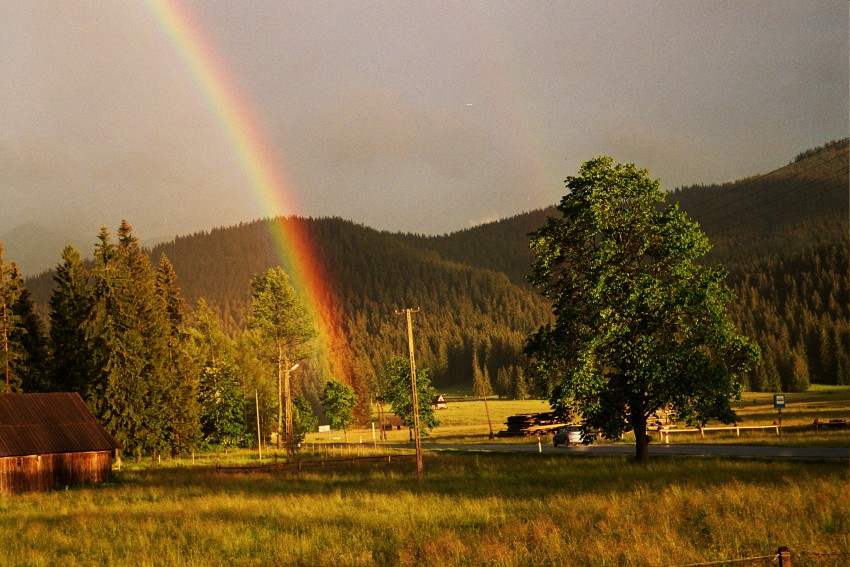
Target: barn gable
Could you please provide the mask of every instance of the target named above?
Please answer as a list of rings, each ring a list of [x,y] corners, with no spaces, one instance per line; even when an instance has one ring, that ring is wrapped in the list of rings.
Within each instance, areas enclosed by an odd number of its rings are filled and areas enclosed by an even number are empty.
[[[77,393],[41,393],[37,394],[0,394],[0,493],[11,493],[108,480],[112,454],[119,446],[112,436],[100,425]]]

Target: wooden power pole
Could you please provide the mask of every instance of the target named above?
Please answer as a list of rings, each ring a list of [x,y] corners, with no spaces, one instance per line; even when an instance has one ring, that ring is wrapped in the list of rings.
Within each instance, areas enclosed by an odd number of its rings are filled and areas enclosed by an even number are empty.
[[[412,313],[420,312],[419,308],[413,309],[407,308],[401,311],[396,311],[396,315],[406,314],[408,333],[411,380],[415,445],[418,481],[423,481],[423,469],[422,454],[419,423],[419,410],[414,349],[412,323]]]

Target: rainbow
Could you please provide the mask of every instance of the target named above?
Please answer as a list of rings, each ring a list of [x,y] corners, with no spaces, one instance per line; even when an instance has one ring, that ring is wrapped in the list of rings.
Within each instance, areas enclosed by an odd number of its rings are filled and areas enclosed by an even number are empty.
[[[289,275],[295,287],[301,290],[317,314],[320,338],[333,375],[345,380],[347,364],[341,348],[341,326],[333,306],[333,296],[306,231],[306,223],[293,219],[288,220],[279,215],[294,215],[297,208],[283,165],[273,150],[248,101],[237,86],[213,43],[185,5],[173,0],[149,0],[149,4],[162,28],[183,60],[220,125],[231,147],[237,156],[262,210],[267,211],[272,220],[268,223],[270,235],[283,265],[291,266]]]

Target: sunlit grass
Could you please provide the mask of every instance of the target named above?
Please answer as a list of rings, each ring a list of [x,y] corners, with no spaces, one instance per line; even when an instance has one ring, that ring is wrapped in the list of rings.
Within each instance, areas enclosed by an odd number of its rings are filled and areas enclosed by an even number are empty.
[[[775,429],[728,431],[706,431],[704,435],[697,433],[674,433],[669,436],[670,444],[697,443],[837,447],[850,446],[850,429],[833,429],[821,426],[817,432],[812,425],[815,418],[825,423],[832,419],[850,419],[850,386],[831,386],[813,385],[808,392],[786,394],[786,408],[782,410],[783,433],[780,440]],[[484,404],[480,398],[458,396],[449,400],[447,409],[436,411],[441,424],[422,439],[424,443],[489,443],[489,427]],[[741,418],[739,423],[744,426],[755,425],[769,426],[779,419],[779,413],[773,406],[773,393],[746,393],[733,407]],[[488,399],[490,418],[494,433],[505,430],[507,416],[551,411],[545,400],[510,400]],[[341,432],[310,434],[306,438],[308,443],[342,443],[343,439]],[[349,430],[348,437],[351,442],[374,443],[371,427]],[[407,443],[410,439],[409,432],[405,429],[388,432],[388,441],[392,443]],[[536,443],[533,437],[517,438],[496,437],[493,443]],[[634,443],[633,436],[627,434],[620,442]],[[661,439],[656,432],[651,439],[660,443]],[[708,428],[721,426],[721,423],[707,423]],[[679,422],[672,426],[684,428],[686,424]],[[544,443],[550,439],[544,435]]]
[[[160,565],[493,565],[671,565],[770,554],[781,544],[795,550],[846,551],[850,505],[846,462],[804,462],[702,458],[655,458],[646,466],[636,465],[627,457],[581,457],[566,455],[426,454],[424,483],[418,483],[412,463],[283,474],[217,474],[211,466],[153,466],[120,471],[110,486],[0,498],[0,565],[82,565],[105,564]]]

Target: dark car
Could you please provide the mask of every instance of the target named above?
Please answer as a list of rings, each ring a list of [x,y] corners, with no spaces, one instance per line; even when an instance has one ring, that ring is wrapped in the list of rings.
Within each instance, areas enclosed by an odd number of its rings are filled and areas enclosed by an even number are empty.
[[[581,426],[575,425],[569,425],[556,430],[553,436],[553,445],[556,447],[560,445],[568,446],[571,444],[578,444],[582,443]]]

